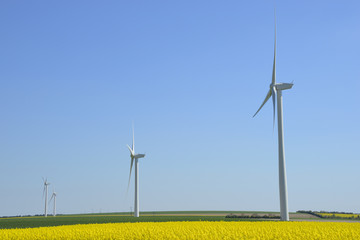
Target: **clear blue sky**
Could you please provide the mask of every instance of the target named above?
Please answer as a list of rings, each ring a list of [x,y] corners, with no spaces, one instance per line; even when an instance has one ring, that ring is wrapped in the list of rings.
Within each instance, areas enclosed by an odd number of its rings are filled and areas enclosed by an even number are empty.
[[[0,215],[35,214],[43,213],[42,176],[47,177],[58,193],[58,213],[129,211],[133,203],[133,180],[127,197],[126,192],[130,160],[126,144],[131,144],[131,124],[135,124],[136,150],[147,155],[140,162],[140,209],[144,211],[167,210],[279,210],[277,136],[272,127],[272,106],[268,102],[255,118],[251,118],[265,97],[271,78],[274,34],[273,1],[23,1],[0,1]],[[288,182],[289,210],[294,211],[304,209],[360,212],[360,152],[360,109],[360,1],[326,1],[277,1],[277,81],[295,83],[293,89],[284,92],[284,111],[285,145]]]

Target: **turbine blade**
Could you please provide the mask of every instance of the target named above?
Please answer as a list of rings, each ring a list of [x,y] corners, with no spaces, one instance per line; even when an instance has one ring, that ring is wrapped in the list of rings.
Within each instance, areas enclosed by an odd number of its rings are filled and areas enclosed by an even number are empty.
[[[132,148],[133,154],[135,152],[135,148],[134,144],[135,146],[134,139],[134,124],[132,125],[133,135],[133,139]]]
[[[132,169],[134,161],[134,160],[133,156],[131,159],[131,163],[129,177],[127,191],[127,193],[129,188],[130,182]]]
[[[272,94],[273,108],[273,131],[275,127],[275,101],[276,89],[274,85],[271,90],[272,90]]]
[[[276,15],[275,10],[274,8],[274,12],[275,26],[275,30],[274,45],[274,59],[273,64],[272,79],[272,84],[274,85],[276,82]]]
[[[128,148],[132,156],[133,155],[134,155],[133,151],[129,145],[127,145]]]
[[[261,109],[271,96],[272,94],[272,93],[271,89],[270,89],[265,98],[262,104],[257,111],[253,116],[254,118],[256,115]]]

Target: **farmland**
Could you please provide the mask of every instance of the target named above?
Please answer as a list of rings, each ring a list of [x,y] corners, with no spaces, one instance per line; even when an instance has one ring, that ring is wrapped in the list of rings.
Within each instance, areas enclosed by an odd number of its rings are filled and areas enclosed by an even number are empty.
[[[212,222],[196,221],[194,222],[155,222],[123,223],[95,224],[64,226],[21,229],[6,229],[0,230],[0,238],[4,240],[11,239],[110,239],[330,239],[360,239],[360,223],[308,222],[276,222],[272,221],[252,222]]]
[[[261,216],[279,216],[277,212],[212,211],[179,211],[157,212],[142,212],[139,218],[132,217],[130,212],[93,214],[62,215],[45,217],[41,216],[17,217],[0,218],[0,239],[125,239],[243,239],[360,239],[360,223],[352,220],[346,220],[349,222],[335,222],[340,220],[323,219],[310,214],[302,213],[290,213],[291,222],[280,222],[276,219],[262,219]],[[239,216],[239,218],[226,218],[229,214]],[[241,216],[255,216],[261,218],[241,218]]]
[[[224,217],[231,212],[221,211],[188,211],[184,212],[172,211],[167,212],[143,212],[139,218],[134,218],[129,212],[115,213],[91,214],[65,215],[59,215],[55,217],[49,216],[46,218],[42,216],[20,217],[0,218],[0,229],[11,228],[32,228],[37,227],[58,226],[63,225],[86,224],[113,223],[134,222],[156,222],[179,221],[241,221],[241,219],[228,219]],[[230,213],[249,213],[247,212],[235,212]]]
[[[344,219],[356,219],[360,220],[360,214],[354,214],[350,213],[352,214],[344,213],[325,213],[319,212],[321,213],[316,213],[325,218]]]
[[[59,215],[55,217],[49,216],[46,218],[42,216],[22,217],[0,218],[0,229],[13,228],[32,228],[36,227],[59,226],[63,225],[86,224],[116,223],[135,222],[145,222],[194,221],[258,221],[263,219],[224,218],[227,214],[246,215],[251,215],[255,214],[259,215],[272,214],[277,215],[280,213],[272,212],[256,212],[234,211],[168,211],[166,212],[142,212],[139,218],[132,217],[130,212],[114,213],[92,214],[64,215]],[[315,217],[309,214],[297,213],[291,213],[289,217],[293,220],[305,220],[314,219]]]

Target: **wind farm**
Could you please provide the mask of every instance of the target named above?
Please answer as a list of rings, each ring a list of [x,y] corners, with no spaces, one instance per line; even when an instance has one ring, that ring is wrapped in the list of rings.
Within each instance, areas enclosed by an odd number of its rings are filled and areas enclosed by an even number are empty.
[[[2,173],[0,177],[0,239],[305,239],[360,239],[359,171],[360,163],[357,149],[360,143],[359,79],[360,4],[356,2],[338,3],[320,0],[299,2],[276,1],[276,10],[273,2],[157,2],[88,2],[46,2],[16,4],[12,2],[1,3],[2,53],[0,79],[0,155]]]

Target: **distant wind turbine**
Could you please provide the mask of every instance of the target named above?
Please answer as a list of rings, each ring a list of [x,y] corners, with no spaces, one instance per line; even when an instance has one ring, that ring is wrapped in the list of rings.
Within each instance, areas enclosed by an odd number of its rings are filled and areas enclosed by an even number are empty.
[[[282,94],[283,90],[291,89],[293,85],[292,83],[276,83],[276,15],[275,18],[275,32],[274,55],[272,75],[272,81],[270,85],[270,89],[267,94],[262,104],[253,117],[257,114],[268,100],[272,96],[273,106],[273,120],[275,125],[275,94],[277,97],[277,109],[278,131],[278,140],[279,162],[279,182],[280,204],[280,219],[283,221],[289,221],[288,207],[287,186],[286,174],[285,159],[284,143],[283,124],[283,117]]]
[[[130,171],[128,185],[128,189],[130,182],[132,169],[134,161],[135,161],[135,190],[134,217],[139,217],[139,165],[138,159],[140,158],[144,158],[145,156],[145,154],[136,154],[135,152],[134,133],[134,126],[133,128],[133,139],[132,146],[131,148],[128,144],[127,146],[130,152],[131,162],[130,167]]]
[[[49,185],[51,184],[47,181],[47,177],[46,179],[43,178],[44,185],[43,192],[43,198],[45,193],[45,209],[44,216],[47,217],[47,205],[48,189],[48,185]]]
[[[49,204],[53,198],[54,203],[53,206],[53,215],[55,218],[56,214],[56,200],[57,192],[56,194],[55,189],[53,189],[53,193],[49,201]]]

